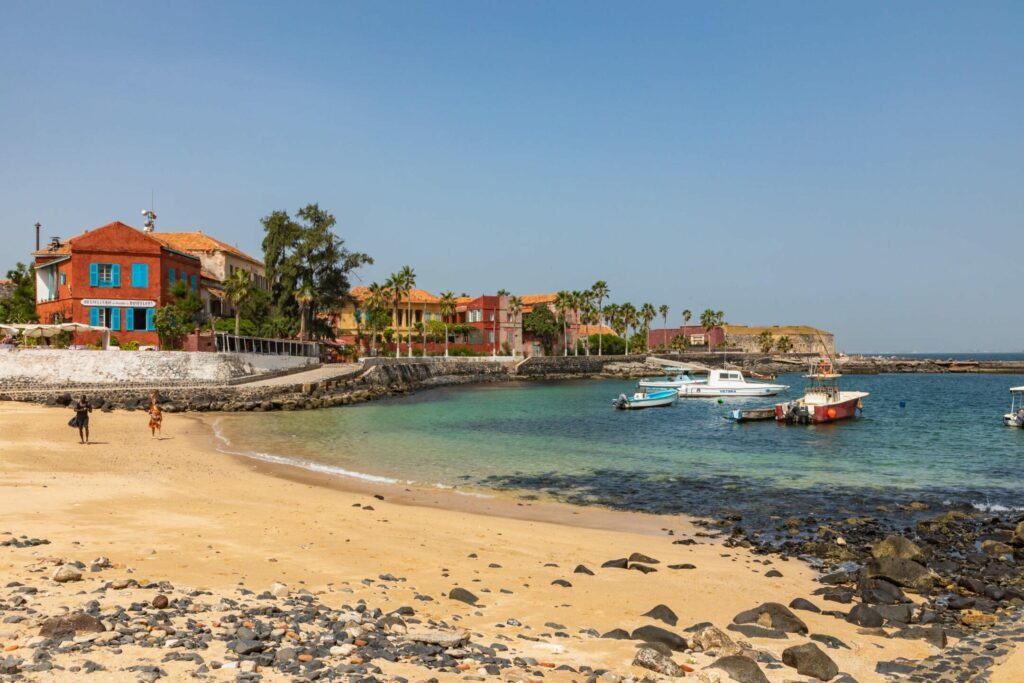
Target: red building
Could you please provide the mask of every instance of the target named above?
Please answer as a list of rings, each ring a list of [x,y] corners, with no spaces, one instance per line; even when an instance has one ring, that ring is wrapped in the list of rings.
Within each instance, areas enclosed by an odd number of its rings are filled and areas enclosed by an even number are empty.
[[[34,252],[37,290],[37,314],[41,323],[73,322],[108,327],[120,342],[136,341],[144,345],[157,345],[158,339],[153,323],[154,311],[169,300],[171,285],[183,281],[194,291],[198,290],[201,274],[200,258],[173,249],[149,234],[119,222],[114,222],[62,242],[55,238],[48,247]],[[76,333],[75,344],[99,343],[100,332]]]
[[[513,353],[521,353],[522,333],[517,321],[512,321],[508,308],[509,297],[483,295],[473,298],[460,296],[456,305],[456,323],[469,325],[473,330],[462,343],[477,352],[502,354],[504,349]]]
[[[708,330],[698,325],[691,325],[683,327],[660,329],[652,329],[648,335],[648,343],[651,349],[666,346],[671,346],[676,337],[684,335],[688,346],[707,346],[710,339],[712,348],[720,347],[725,338],[725,333],[722,327],[717,326]]]

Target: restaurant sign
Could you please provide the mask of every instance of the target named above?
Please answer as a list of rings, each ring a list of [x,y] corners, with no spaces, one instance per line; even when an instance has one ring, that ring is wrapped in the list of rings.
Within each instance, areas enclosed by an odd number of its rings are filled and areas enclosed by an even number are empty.
[[[130,308],[154,308],[157,302],[150,300],[129,300],[107,299],[83,299],[81,302],[83,306],[90,307]]]

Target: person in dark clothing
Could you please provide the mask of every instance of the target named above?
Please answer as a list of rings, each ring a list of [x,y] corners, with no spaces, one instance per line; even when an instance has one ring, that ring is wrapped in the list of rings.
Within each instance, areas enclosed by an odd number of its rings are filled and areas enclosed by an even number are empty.
[[[85,395],[82,395],[79,401],[73,406],[75,413],[75,417],[72,422],[78,428],[81,443],[86,445],[89,441],[89,414],[92,409]]]

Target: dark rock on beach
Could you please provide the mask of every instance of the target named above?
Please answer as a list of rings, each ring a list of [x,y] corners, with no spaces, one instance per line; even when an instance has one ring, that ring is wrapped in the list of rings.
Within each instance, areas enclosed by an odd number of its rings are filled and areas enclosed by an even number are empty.
[[[460,587],[455,587],[449,591],[448,599],[463,602],[470,605],[476,605],[479,599],[476,595],[465,589]]]
[[[687,641],[682,637],[663,628],[651,625],[636,628],[631,634],[631,639],[655,643],[661,643],[676,651],[683,651],[688,649]]]
[[[733,623],[738,625],[747,624],[755,624],[765,627],[785,632],[806,634],[808,630],[807,625],[789,609],[780,603],[770,602],[761,605],[753,609],[742,612],[734,617]]]
[[[802,645],[789,647],[783,652],[782,659],[785,664],[796,669],[799,674],[812,677],[822,681],[829,681],[839,674],[839,669],[832,659],[813,643],[807,643]]]
[[[744,656],[736,655],[729,655],[718,659],[708,667],[723,671],[734,681],[738,683],[769,683],[769,681],[756,662]]]
[[[675,626],[678,622],[678,617],[670,608],[663,604],[659,604],[641,616],[649,617],[666,623],[671,626]]]

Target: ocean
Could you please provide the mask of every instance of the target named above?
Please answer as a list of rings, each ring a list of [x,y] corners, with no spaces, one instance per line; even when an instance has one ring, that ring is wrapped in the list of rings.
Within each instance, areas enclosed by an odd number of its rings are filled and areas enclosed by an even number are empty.
[[[884,513],[885,507],[914,500],[992,510],[1024,509],[1024,430],[1009,429],[1000,422],[1010,403],[1009,387],[1024,384],[1024,376],[990,375],[896,374],[845,377],[844,389],[870,391],[862,418],[830,425],[788,426],[767,422],[736,424],[722,417],[740,405],[766,405],[776,399],[680,400],[675,407],[631,412],[612,410],[612,398],[635,387],[635,382],[610,380],[505,383],[442,388],[345,408],[220,416],[215,423],[222,450],[343,476],[443,487],[479,496],[498,489],[528,496],[542,492],[578,504],[598,504],[622,509],[715,516],[736,512],[748,520],[807,515],[843,516]],[[778,381],[792,386],[779,400],[803,395],[804,378],[785,374]]]

